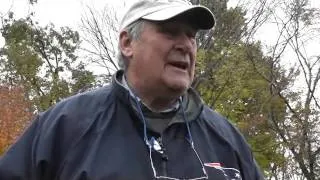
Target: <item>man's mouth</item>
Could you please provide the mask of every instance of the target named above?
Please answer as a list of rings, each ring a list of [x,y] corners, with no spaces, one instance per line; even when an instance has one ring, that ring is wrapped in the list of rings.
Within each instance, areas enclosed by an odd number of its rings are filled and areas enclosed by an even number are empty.
[[[187,62],[170,62],[169,64],[177,68],[184,70],[186,70],[188,67],[189,66]]]

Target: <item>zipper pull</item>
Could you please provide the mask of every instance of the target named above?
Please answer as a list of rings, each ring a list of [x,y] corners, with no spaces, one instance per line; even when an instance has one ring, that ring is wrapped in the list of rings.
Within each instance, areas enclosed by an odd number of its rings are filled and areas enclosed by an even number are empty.
[[[162,159],[166,161],[168,161],[168,157],[166,153],[166,150],[163,145],[161,136],[157,138],[157,141],[161,147],[163,152],[161,155],[162,155]]]
[[[161,154],[163,154],[164,153],[162,147],[162,146],[157,140],[156,141],[154,137],[151,137],[151,141],[150,139],[151,143],[152,149],[160,153]]]
[[[162,140],[160,136],[157,141],[154,137],[150,137],[152,138],[150,139],[152,148],[154,150],[161,154],[161,158],[166,161],[168,161],[168,157],[166,153],[165,152],[165,148],[163,148]]]
[[[168,158],[168,157],[165,152],[164,152],[161,156],[162,159],[166,161],[170,160]]]

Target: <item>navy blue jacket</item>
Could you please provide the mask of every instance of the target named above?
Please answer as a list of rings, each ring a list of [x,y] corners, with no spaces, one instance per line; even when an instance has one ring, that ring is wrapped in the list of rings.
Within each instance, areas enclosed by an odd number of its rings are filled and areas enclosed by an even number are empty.
[[[0,160],[0,180],[146,180],[155,179],[150,161],[150,155],[147,147],[143,139],[143,130],[141,122],[141,118],[132,105],[132,98],[126,89],[114,81],[111,85],[71,97],[59,103],[45,112],[38,115],[33,123],[22,136],[8,151]],[[210,180],[227,180],[231,179],[256,180],[263,179],[254,160],[250,149],[246,142],[235,127],[230,124],[226,119],[202,104],[196,117],[190,121],[190,129],[193,137],[195,148],[201,160]],[[195,178],[202,175],[202,168],[186,137],[187,131],[185,122],[171,124],[161,135],[166,157],[165,159],[160,153],[152,152],[152,157],[157,174],[180,178]],[[154,133],[149,130],[149,134]]]

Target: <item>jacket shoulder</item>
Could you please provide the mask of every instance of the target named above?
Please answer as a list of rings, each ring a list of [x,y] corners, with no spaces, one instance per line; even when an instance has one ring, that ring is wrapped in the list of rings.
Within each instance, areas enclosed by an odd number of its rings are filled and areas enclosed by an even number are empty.
[[[108,100],[108,97],[111,92],[111,86],[106,86],[104,87],[100,87],[93,90],[77,94],[64,99],[53,106],[49,109],[48,108],[48,112],[55,111],[60,111],[65,113],[69,113],[73,111],[75,108],[76,112],[81,113],[80,109],[81,110],[91,110],[89,107],[102,105],[104,102],[104,100]]]
[[[102,87],[86,92],[74,95],[62,100],[44,112],[40,113],[40,118],[51,119],[47,121],[52,121],[57,120],[58,117],[68,117],[68,120],[73,120],[74,118],[83,117],[81,118],[86,117],[92,113],[92,112],[96,112],[103,107],[104,104],[108,102],[110,93],[111,91],[111,87],[109,86],[105,86],[107,87]]]
[[[240,148],[244,146],[248,146],[245,139],[238,129],[226,118],[217,112],[213,110],[207,106],[204,106],[203,111],[203,115],[204,119],[209,125],[211,127],[228,142],[235,148]]]
[[[37,145],[39,150],[38,154],[39,156],[44,155],[38,159],[45,159],[49,157],[48,152],[43,147],[51,148],[56,150],[56,152],[50,152],[49,154],[54,154],[60,156],[61,160],[67,155],[69,149],[77,143],[82,137],[88,129],[94,122],[101,113],[105,110],[112,101],[110,98],[111,88],[109,86],[105,87],[99,88],[92,91],[79,94],[73,96],[65,99],[58,103],[54,106],[44,112],[39,114],[38,119],[40,124],[39,131],[40,136]],[[58,149],[55,147],[59,147]]]
[[[56,130],[62,130],[63,132],[68,131],[72,131],[74,128],[77,132],[86,127],[93,121],[95,116],[101,112],[106,109],[111,100],[111,86],[104,86],[106,87],[101,87],[94,90],[75,95],[67,98],[61,101],[44,112],[39,114],[39,119],[43,124],[41,129],[45,130],[49,129]],[[56,126],[63,129],[56,129],[55,126]]]

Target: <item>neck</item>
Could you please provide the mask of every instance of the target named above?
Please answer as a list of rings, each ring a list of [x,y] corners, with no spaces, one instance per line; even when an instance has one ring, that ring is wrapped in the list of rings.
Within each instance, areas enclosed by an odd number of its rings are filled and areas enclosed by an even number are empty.
[[[177,99],[171,100],[160,98],[154,98],[154,99],[147,101],[149,100],[144,101],[142,98],[142,102],[151,110],[155,112],[159,112],[167,110],[172,108],[176,105],[177,101]]]
[[[140,99],[143,103],[145,105],[151,110],[155,112],[165,111],[166,110],[174,107],[176,104],[178,100],[179,96],[169,96],[167,95],[171,93],[166,93],[165,95],[161,95],[158,90],[158,88],[154,88],[154,89],[146,87],[144,85],[132,80],[129,76],[126,79],[127,84],[132,92],[133,92],[135,96],[139,97]]]

